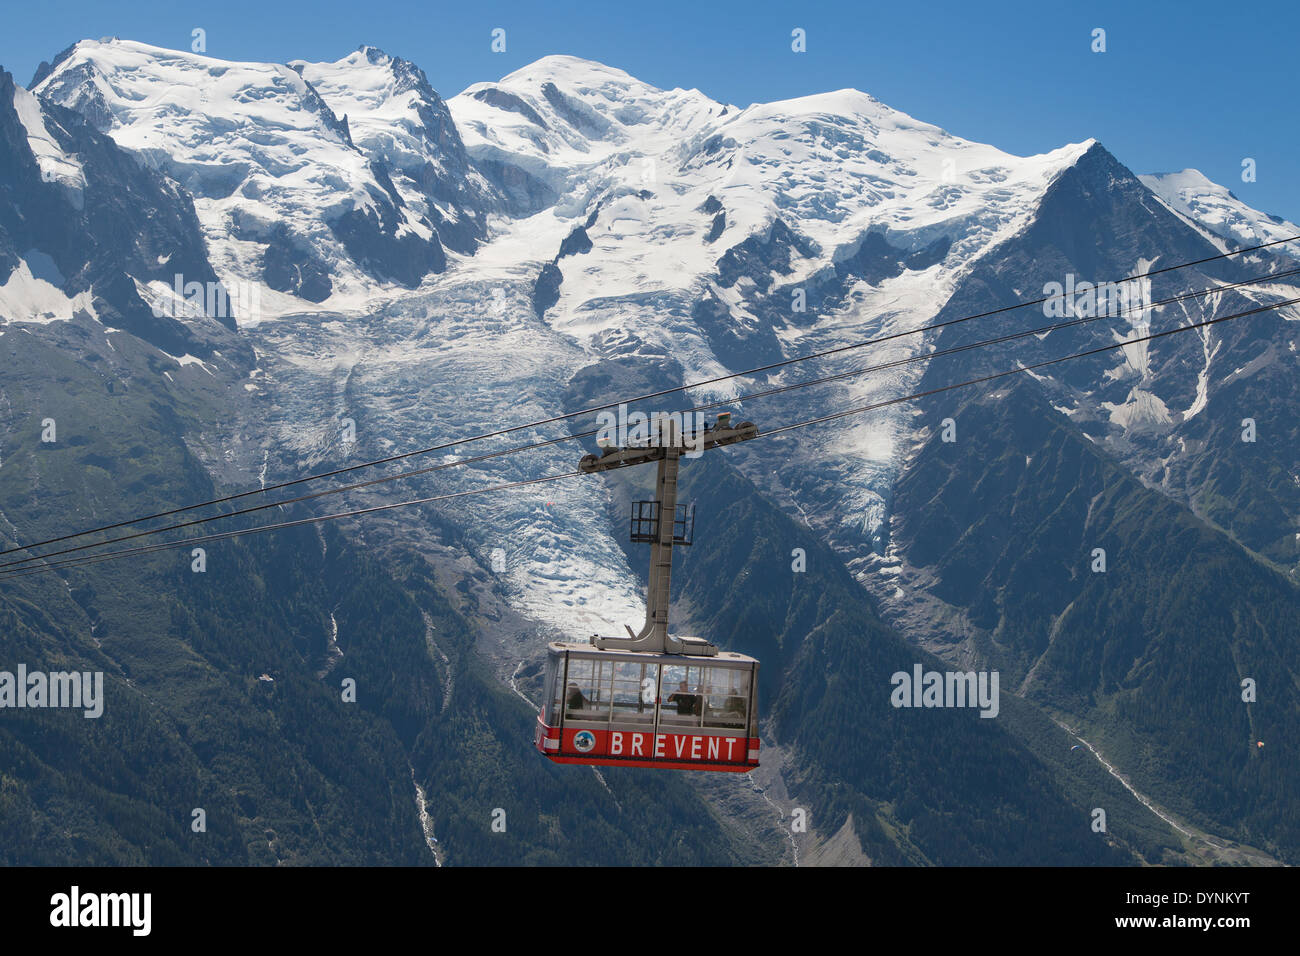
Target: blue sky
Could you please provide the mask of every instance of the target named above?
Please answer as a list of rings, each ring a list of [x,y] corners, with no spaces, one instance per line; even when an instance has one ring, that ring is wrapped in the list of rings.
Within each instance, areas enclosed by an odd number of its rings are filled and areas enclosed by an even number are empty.
[[[1300,34],[1300,4],[1267,0],[1168,3],[956,2],[683,2],[523,2],[375,0],[166,1],[41,0],[4,6],[0,63],[25,85],[39,63],[81,38],[113,35],[188,50],[192,28],[206,29],[208,55],[231,60],[333,60],[366,43],[418,62],[439,92],[449,97],[475,81],[494,80],[548,53],[566,53],[606,62],[659,87],[694,87],[721,101],[743,105],[847,87],[865,90],[888,104],[961,136],[1025,155],[1095,136],[1136,173],[1195,167],[1257,208],[1300,222],[1300,126],[1292,76],[1282,77]],[[807,53],[791,52],[791,30],[806,30]],[[506,53],[491,52],[491,30],[506,29]],[[1092,30],[1106,30],[1106,53],[1092,53]],[[1242,160],[1256,160],[1256,182],[1242,182]]]

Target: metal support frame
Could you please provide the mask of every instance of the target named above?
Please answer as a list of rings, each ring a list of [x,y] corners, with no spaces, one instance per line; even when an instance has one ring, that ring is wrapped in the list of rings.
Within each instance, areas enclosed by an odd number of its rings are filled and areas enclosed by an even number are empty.
[[[662,517],[657,500],[639,500],[632,502],[632,512],[629,528],[630,540],[634,543],[654,543]],[[677,513],[672,516],[674,543],[681,548],[693,544],[694,505],[687,506],[679,503],[677,507]]]
[[[696,638],[674,638],[669,634],[668,626],[679,464],[685,446],[679,425],[671,418],[662,421],[656,446],[605,449],[602,455],[587,455],[580,462],[579,469],[587,474],[656,461],[658,465],[656,495],[659,511],[658,532],[651,544],[646,619],[641,631],[626,638],[593,637],[593,642],[599,649],[706,656],[716,656],[717,648],[709,642]],[[728,418],[720,416],[717,426],[697,437],[704,451],[758,436],[757,426],[748,422],[732,427]]]

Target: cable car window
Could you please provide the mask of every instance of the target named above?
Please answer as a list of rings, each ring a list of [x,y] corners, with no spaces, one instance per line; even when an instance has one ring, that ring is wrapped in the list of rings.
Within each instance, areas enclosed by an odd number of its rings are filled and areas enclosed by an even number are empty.
[[[555,724],[559,717],[563,686],[563,659],[554,655],[548,657],[543,687],[544,699],[546,703],[543,720],[548,724]]]
[[[613,708],[612,721],[616,723],[653,723],[655,708],[655,689],[658,683],[657,676],[658,664],[634,661],[620,661],[613,664],[612,704]]]
[[[666,664],[662,667],[660,723],[665,725],[686,726],[699,726],[703,707],[703,668],[695,665]]]
[[[568,671],[568,680],[565,691],[565,720],[594,721],[607,721],[609,717],[610,697],[610,686],[613,670],[611,662],[586,660],[570,657]]]
[[[711,667],[706,669],[705,679],[707,688],[704,698],[703,726],[743,730],[747,725],[748,717],[749,671],[733,668]]]

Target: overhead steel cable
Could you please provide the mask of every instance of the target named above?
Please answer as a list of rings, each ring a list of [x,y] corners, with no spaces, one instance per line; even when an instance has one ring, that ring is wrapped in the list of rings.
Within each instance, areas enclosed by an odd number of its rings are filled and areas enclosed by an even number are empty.
[[[1082,317],[975,342],[906,357],[877,365],[859,368],[700,405],[684,410],[687,414],[726,406],[903,366],[1032,336],[1036,336],[1170,304],[1283,277],[1300,274],[1299,268],[1186,293],[1109,312]],[[36,555],[30,555],[0,563],[0,570],[28,565],[46,559],[253,513],[344,493],[408,478],[481,462],[597,435],[600,429],[595,429],[416,469],[237,510],[198,518]]]
[[[256,533],[279,530],[406,507],[543,483],[583,475],[579,470],[557,475],[511,482],[493,486],[396,502],[343,512],[309,517],[249,528],[218,532],[194,538],[140,546],[78,557],[40,567],[17,569],[0,573],[0,577],[10,576],[17,577],[45,571],[96,563],[103,560],[186,547]]]
[[[1172,335],[1197,329],[1299,303],[1300,296],[1250,310],[1182,326],[1084,351],[981,377],[955,385],[945,386],[913,394],[900,399],[893,399],[861,406],[798,423],[764,431],[760,437],[769,437],[794,429],[822,423],[849,416],[875,410],[904,401],[911,401],[949,391],[955,388],[974,386],[1025,372],[1030,372],[1067,361],[1083,358],[1135,344],[1151,341]]]
[[[1118,310],[1114,312],[1083,317],[969,343],[910,356],[877,365],[848,370],[812,379],[766,389],[733,398],[694,406],[686,411],[702,411],[850,378],[865,374],[899,367],[1032,336],[1044,335],[1109,318],[1115,318],[1130,312],[1156,308],[1193,298],[1205,297],[1227,290],[1256,284],[1262,281],[1300,274],[1300,267],[1279,273],[1182,294]]]
[[[232,518],[273,508],[282,507],[416,476],[503,457],[572,440],[594,436],[599,430],[592,430],[584,433],[571,434],[472,457],[411,470],[391,475],[233,511],[190,520],[91,543],[0,563],[0,575],[4,569],[29,564],[53,557],[203,524],[218,520]]]
[[[301,484],[445,450],[469,443],[568,420],[583,415],[715,384],[732,379],[753,376],[780,368],[951,326],[1065,298],[1067,294],[1062,292],[932,324],[843,345],[745,370],[668,388],[625,399],[491,431],[403,453],[322,472],[151,514],[1,550],[1,556],[104,532],[266,493]],[[1300,235],[1255,245],[1110,281],[1103,284],[1116,286],[1166,273],[1233,257],[1290,242],[1300,241]]]
[[[245,529],[236,529],[193,538],[85,555],[39,566],[0,571],[0,578],[17,577],[91,564],[118,558],[180,548],[252,534],[359,516],[401,508],[533,485],[585,475],[579,471],[468,490],[390,503],[326,515],[314,516]],[[1122,341],[1017,368],[857,407],[764,431],[753,440],[768,438],[791,431],[963,388],[977,385],[1158,339],[1270,311],[1300,303],[1300,296],[1252,309]]]

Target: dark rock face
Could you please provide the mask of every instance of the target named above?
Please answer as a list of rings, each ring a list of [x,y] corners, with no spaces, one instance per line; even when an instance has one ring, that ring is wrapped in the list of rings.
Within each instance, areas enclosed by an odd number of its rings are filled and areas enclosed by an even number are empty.
[[[380,206],[378,216],[367,210],[352,210],[330,224],[331,230],[343,243],[350,257],[375,277],[398,282],[410,288],[416,287],[427,274],[445,271],[446,259],[436,234],[427,240],[411,233],[401,236],[396,235],[397,225],[386,209]]]
[[[543,266],[534,285],[533,300],[535,313],[541,318],[559,300],[563,274],[559,267],[559,261],[566,257],[588,253],[593,248],[593,244],[586,230],[593,224],[598,210],[590,215],[585,226],[576,226],[563,241],[557,254],[552,261]]]
[[[46,131],[66,155],[75,156],[85,180],[84,187],[53,179],[46,181],[29,145],[27,130],[18,117],[14,102],[16,87],[10,74],[0,72],[0,283],[8,278],[20,259],[33,250],[48,258],[62,280],[59,287],[70,297],[91,289],[103,323],[124,329],[173,354],[190,353],[201,357],[210,354],[211,346],[195,328],[168,317],[155,315],[137,292],[134,282],[162,281],[171,286],[177,274],[189,281],[219,285],[208,259],[191,198],[172,183],[139,163],[77,113],[40,100]],[[234,331],[235,317],[225,314],[212,317],[213,324]]]
[[[922,270],[942,261],[951,247],[951,239],[945,235],[937,237],[914,251],[892,245],[884,235],[878,232],[868,232],[851,253],[835,261],[834,274],[816,277],[809,282],[808,297],[822,310],[833,308],[842,303],[848,290],[859,280],[872,284],[877,284],[900,275],[909,270]]]
[[[1117,349],[980,387],[936,394],[917,405],[935,434],[944,418],[956,421],[957,441],[931,439],[903,471],[894,489],[894,545],[912,567],[924,569],[925,591],[969,615],[969,647],[1030,699],[1079,716],[1106,736],[1108,750],[1133,769],[1134,785],[1177,812],[1294,860],[1297,846],[1292,812],[1271,796],[1295,789],[1295,768],[1261,764],[1248,746],[1264,712],[1244,709],[1238,684],[1246,673],[1294,673],[1296,649],[1276,637],[1295,630],[1300,601],[1282,571],[1295,564],[1295,487],[1297,395],[1280,360],[1288,332],[1276,315],[1214,325],[1214,342],[1232,357],[1230,368],[1217,368],[1203,339],[1190,332],[1151,342],[1139,362]],[[1035,298],[1051,281],[1123,279],[1159,249],[1154,268],[1214,256],[1218,250],[1166,209],[1099,145],[1055,181],[1030,227],[990,255],[960,286],[937,321],[979,313],[996,304]],[[1016,341],[1014,348],[973,350],[934,362],[919,387],[926,390],[1060,357],[1250,307],[1252,300],[1229,290],[1214,304],[1155,310],[1148,330],[1135,330],[1123,315]],[[939,350],[1051,323],[1039,305],[950,326],[939,335]],[[1267,271],[1269,267],[1224,260],[1151,278],[1153,300]],[[1290,686],[1268,708],[1267,722],[1281,735],[1296,732],[1297,692]],[[1272,433],[1270,441],[1242,442],[1240,420],[1255,415]],[[1141,407],[1164,409],[1160,417],[1129,419],[1116,412]],[[1201,375],[1211,386],[1209,403],[1195,411]],[[1105,551],[1105,570],[1097,571],[1095,548]],[[1236,795],[1252,793],[1244,817]]]
[[[738,324],[727,307],[710,292],[703,294],[691,313],[701,325],[720,360],[741,367],[765,364],[783,356],[775,330],[787,324],[798,325],[814,323],[817,316],[837,307],[857,280],[879,283],[908,271],[923,269],[943,260],[951,247],[951,239],[940,235],[915,251],[892,246],[880,232],[868,232],[851,253],[835,261],[834,268],[811,276],[797,287],[779,284],[775,277],[791,274],[794,256],[810,257],[821,253],[817,246],[788,226],[782,219],[775,219],[766,235],[753,235],[728,250],[718,261],[719,286],[732,287],[744,277],[753,282],[749,309],[761,321]],[[716,214],[705,241],[714,242],[726,228],[726,214],[720,202],[711,195],[700,210]],[[790,304],[797,291],[806,305],[802,311],[793,311]]]
[[[788,274],[791,270],[791,259],[796,254],[809,258],[817,253],[815,245],[792,229],[780,218],[774,220],[766,236],[752,236],[727,251],[718,262],[719,283],[724,287],[731,287],[743,276],[750,278],[760,291],[768,291],[772,285],[771,273]]]
[[[710,243],[716,241],[722,234],[726,227],[726,217],[725,212],[718,212],[712,221],[710,228],[705,237],[705,241]]]
[[[1054,401],[1063,406],[1081,405],[1074,422],[1144,479],[1238,537],[1247,547],[1290,568],[1300,563],[1295,515],[1300,513],[1300,486],[1294,481],[1300,399],[1287,383],[1295,368],[1287,322],[1268,314],[1213,325],[1210,348],[1234,356],[1231,369],[1206,358],[1206,344],[1195,332],[1173,336],[1148,344],[1146,371],[1123,361],[1118,350],[1048,369]],[[1116,280],[1132,274],[1136,263],[1161,253],[1150,269],[1212,257],[1220,251],[1160,204],[1132,174],[1098,144],[1061,175],[1044,196],[1040,212],[1024,233],[1004,245],[959,288],[938,320],[984,311],[989,302],[1038,297],[1050,282]],[[1265,251],[1250,260],[1218,260],[1150,278],[1150,300],[1158,301],[1223,282],[1246,281],[1293,263]],[[1137,336],[1129,316],[1117,316],[1017,344],[1015,354],[1028,364],[1115,342],[1114,335]],[[944,348],[1053,322],[1036,306],[945,329],[939,344]],[[1168,421],[1139,421],[1117,428],[1107,409],[1132,403],[1137,392],[1154,396],[1167,411]],[[1245,291],[1228,290],[1206,312],[1204,300],[1189,300],[1187,322],[1249,310],[1259,303]],[[1006,360],[993,350],[974,350],[946,361],[953,374],[968,377],[997,370]],[[1178,305],[1151,314],[1149,333],[1176,325]],[[1245,417],[1268,429],[1269,439],[1247,444],[1240,440]],[[1210,400],[1194,414],[1202,386]]]
[[[327,265],[314,255],[306,243],[292,236],[287,229],[277,224],[267,242],[262,264],[264,281],[271,289],[295,295],[313,302],[322,302],[330,296],[333,288]]]
[[[349,146],[353,145],[348,124],[345,116],[342,120],[334,113],[312,85],[304,80],[306,89],[305,106],[320,117],[323,124],[338,135],[341,140]]]
[[[418,66],[399,57],[391,57],[389,62],[395,78],[394,93],[412,91],[417,94],[417,113],[422,134],[434,151],[436,161],[426,161],[413,168],[399,167],[431,201],[432,218],[442,244],[459,253],[471,255],[487,234],[486,214],[498,201],[474,171],[449,109]],[[373,48],[365,48],[370,62],[378,62],[387,55]],[[439,210],[434,204],[447,207],[447,212]]]
[[[865,237],[854,254],[836,263],[837,274],[842,278],[859,277],[871,283],[877,283],[900,275],[905,268],[898,252],[885,239],[883,235],[873,232]]]
[[[550,262],[543,266],[534,285],[533,296],[534,310],[539,318],[559,301],[560,294],[559,290],[563,280],[563,275],[556,262]]]
[[[729,308],[710,290],[706,290],[691,309],[693,317],[707,337],[710,347],[721,362],[729,367],[740,368],[755,367],[783,358],[780,342],[775,333],[776,323],[762,321],[742,325],[733,317]],[[765,311],[764,315],[773,314]]]
[[[576,227],[562,242],[556,259],[588,252],[594,247],[585,227]]]

